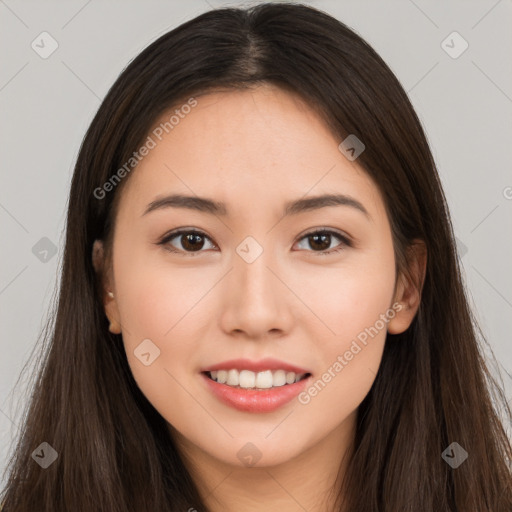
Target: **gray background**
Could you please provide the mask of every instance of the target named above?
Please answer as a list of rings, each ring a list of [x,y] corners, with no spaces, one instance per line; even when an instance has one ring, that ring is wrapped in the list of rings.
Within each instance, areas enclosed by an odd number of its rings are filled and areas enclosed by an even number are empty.
[[[21,407],[26,401],[25,379],[16,385],[21,370],[37,342],[58,280],[61,263],[68,189],[80,142],[103,96],[127,63],[159,35],[213,7],[246,5],[250,2],[224,2],[219,0],[173,1],[73,1],[61,2],[0,0],[0,45],[3,65],[0,72],[1,154],[0,223],[2,246],[0,272],[0,317],[2,332],[0,367],[0,466],[1,470],[21,420]],[[508,399],[512,399],[512,349],[509,336],[512,326],[512,171],[512,2],[508,0],[455,1],[449,2],[419,0],[381,1],[341,1],[304,2],[325,10],[351,27],[371,44],[393,70],[409,94],[428,135],[448,199],[472,305],[499,363]],[[441,43],[455,30],[470,44],[466,51],[455,59],[448,55]],[[30,45],[45,30],[59,43],[56,51],[44,60]],[[461,43],[452,37],[447,40],[452,52],[461,48]],[[54,245],[56,253],[41,251]]]

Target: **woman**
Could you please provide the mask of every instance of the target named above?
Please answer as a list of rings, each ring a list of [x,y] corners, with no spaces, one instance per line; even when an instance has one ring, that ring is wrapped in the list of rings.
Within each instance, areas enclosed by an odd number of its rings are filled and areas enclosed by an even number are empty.
[[[221,9],[205,13],[158,38],[124,70],[104,100],[85,137],[74,172],[69,201],[67,233],[59,303],[47,353],[2,497],[5,512],[64,510],[138,511],[155,510],[463,511],[511,511],[511,445],[493,403],[495,394],[511,417],[505,398],[485,367],[475,323],[462,284],[448,209],[425,134],[399,81],[372,48],[342,23],[311,7],[292,4],[263,4],[247,9]]]

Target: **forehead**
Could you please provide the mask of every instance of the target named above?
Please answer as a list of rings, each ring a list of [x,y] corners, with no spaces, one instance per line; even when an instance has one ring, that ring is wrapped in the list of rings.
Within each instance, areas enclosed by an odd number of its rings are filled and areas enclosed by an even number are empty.
[[[299,96],[271,85],[265,85],[253,89],[213,92],[195,98],[195,106],[188,108],[177,106],[161,115],[149,132],[153,147],[132,172],[120,203],[141,203],[137,208],[141,216],[146,206],[158,195],[174,193],[212,197],[227,204],[257,208],[256,199],[265,201],[267,208],[272,200],[281,208],[282,203],[308,194],[343,193],[371,201],[367,208],[382,209],[377,187],[357,163],[349,161],[338,149],[340,141],[329,129],[319,114]]]

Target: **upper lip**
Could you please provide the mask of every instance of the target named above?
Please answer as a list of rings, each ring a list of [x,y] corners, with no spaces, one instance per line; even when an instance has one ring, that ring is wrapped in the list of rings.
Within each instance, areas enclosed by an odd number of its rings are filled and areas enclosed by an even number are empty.
[[[216,364],[207,367],[202,370],[203,372],[207,372],[219,370],[230,370],[228,369],[249,370],[255,372],[259,372],[267,370],[277,370],[281,369],[289,372],[293,372],[297,374],[310,373],[308,370],[286,362],[271,358],[266,358],[258,361],[254,361],[247,359],[235,359],[229,360]]]

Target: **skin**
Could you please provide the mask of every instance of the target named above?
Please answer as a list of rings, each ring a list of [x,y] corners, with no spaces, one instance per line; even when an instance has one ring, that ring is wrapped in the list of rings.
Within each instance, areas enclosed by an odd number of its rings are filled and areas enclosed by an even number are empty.
[[[211,511],[326,511],[331,501],[327,494],[353,443],[357,408],[368,393],[380,365],[386,334],[404,332],[414,318],[421,298],[417,287],[403,276],[396,276],[391,231],[380,190],[356,162],[349,161],[338,149],[339,142],[314,111],[298,97],[267,84],[250,90],[215,92],[197,98],[198,105],[143,158],[123,188],[115,226],[112,261],[104,262],[101,241],[95,242],[95,269],[102,273],[105,290],[105,308],[112,332],[122,333],[128,361],[140,389],[169,424],[169,430]],[[199,372],[208,365],[239,357],[255,359],[271,356],[308,369],[316,381],[347,351],[358,334],[371,326],[397,302],[401,309],[307,405],[295,400],[271,413],[240,412],[219,401],[205,386]],[[195,195],[225,202],[229,215],[224,217],[180,208],[161,209],[142,215],[150,202],[169,193]],[[282,211],[286,201],[324,193],[348,194],[364,205],[370,217],[350,206],[331,206],[282,218]],[[322,248],[308,243],[307,233],[325,228],[348,235],[353,244],[334,254],[318,255]],[[173,229],[193,228],[206,234],[198,251],[186,251],[186,240],[180,235],[166,243],[182,253],[173,253],[156,243]],[[147,367],[133,354],[137,346],[148,337],[160,350],[160,356]],[[247,236],[252,236],[264,250],[250,265],[235,250]],[[250,441],[262,456],[253,467],[246,466],[236,453]],[[427,257],[420,244],[410,263],[412,274],[422,281]],[[326,249],[336,249],[344,242],[332,235]],[[170,116],[167,112],[154,126]]]

